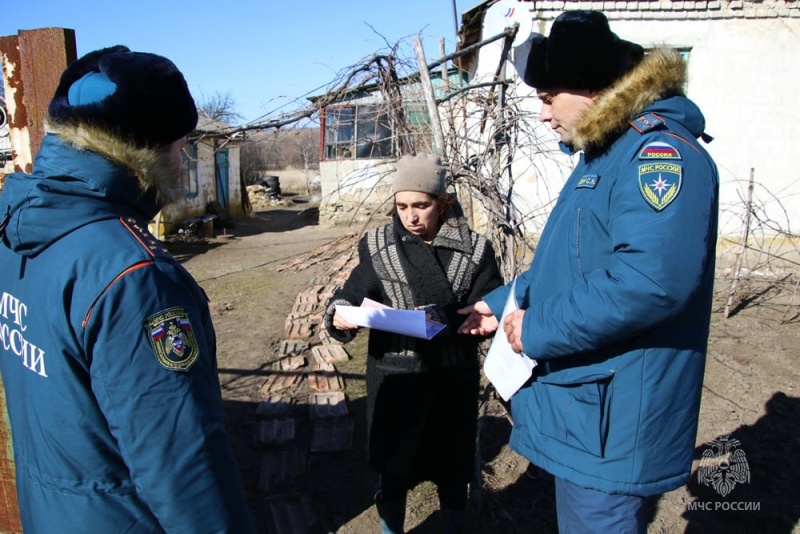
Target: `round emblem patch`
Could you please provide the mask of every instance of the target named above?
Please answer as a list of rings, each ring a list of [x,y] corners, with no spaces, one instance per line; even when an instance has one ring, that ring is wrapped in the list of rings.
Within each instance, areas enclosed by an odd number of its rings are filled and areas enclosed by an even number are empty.
[[[157,359],[162,366],[170,370],[187,371],[196,360],[199,354],[198,344],[190,323],[188,315],[182,307],[175,307],[158,313],[152,316],[147,320],[146,325],[150,341]]]

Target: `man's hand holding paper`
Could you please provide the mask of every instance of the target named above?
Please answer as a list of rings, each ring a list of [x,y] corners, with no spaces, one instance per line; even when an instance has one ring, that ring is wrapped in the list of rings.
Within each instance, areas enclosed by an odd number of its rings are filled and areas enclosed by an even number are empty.
[[[522,328],[525,310],[520,309],[516,309],[505,315],[503,322],[503,329],[505,333],[512,350],[516,353],[523,353],[522,338]]]
[[[519,309],[515,297],[516,279],[512,285],[499,323],[485,302],[481,301],[458,311],[468,315],[458,333],[485,335],[497,329],[484,363],[484,373],[504,400],[508,400],[530,377],[537,363],[522,353],[522,326],[525,310]],[[498,324],[503,327],[498,329]]]

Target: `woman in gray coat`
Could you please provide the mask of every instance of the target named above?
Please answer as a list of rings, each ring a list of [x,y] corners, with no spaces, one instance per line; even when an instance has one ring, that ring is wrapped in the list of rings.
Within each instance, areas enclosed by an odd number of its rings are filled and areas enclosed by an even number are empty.
[[[393,223],[369,231],[358,244],[359,262],[342,289],[333,296],[325,313],[325,325],[333,337],[347,343],[359,329],[336,313],[336,305],[359,306],[365,297],[398,309],[424,309],[430,318],[447,326],[430,341],[374,329],[370,330],[367,367],[369,464],[380,474],[380,489],[375,498],[383,532],[402,532],[407,491],[426,479],[436,483],[446,532],[462,531],[465,525],[469,482],[474,473],[479,381],[478,337],[456,334],[463,318],[456,310],[474,302],[502,283],[492,245],[483,237],[470,230],[456,200],[445,192],[446,170],[437,156],[423,155],[401,157],[392,178],[394,205]]]

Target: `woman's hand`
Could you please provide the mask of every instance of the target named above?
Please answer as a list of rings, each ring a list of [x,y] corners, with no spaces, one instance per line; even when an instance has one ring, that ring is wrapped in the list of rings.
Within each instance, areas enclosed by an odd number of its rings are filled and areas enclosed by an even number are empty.
[[[498,327],[498,321],[487,304],[483,301],[479,301],[456,312],[462,315],[467,315],[467,317],[459,328],[458,333],[486,336],[496,331]]]
[[[333,325],[336,329],[340,330],[351,331],[358,330],[359,326],[353,324],[345,320],[341,316],[338,311],[334,314],[333,321]]]

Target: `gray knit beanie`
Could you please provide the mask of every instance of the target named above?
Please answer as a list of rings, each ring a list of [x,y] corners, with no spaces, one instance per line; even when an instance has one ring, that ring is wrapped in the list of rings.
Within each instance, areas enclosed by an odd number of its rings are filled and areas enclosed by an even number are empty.
[[[448,169],[443,165],[440,157],[432,154],[420,154],[416,156],[407,155],[402,157],[397,161],[395,171],[392,177],[392,187],[393,193],[407,191],[424,192],[436,197],[444,196],[446,189],[445,177]]]

